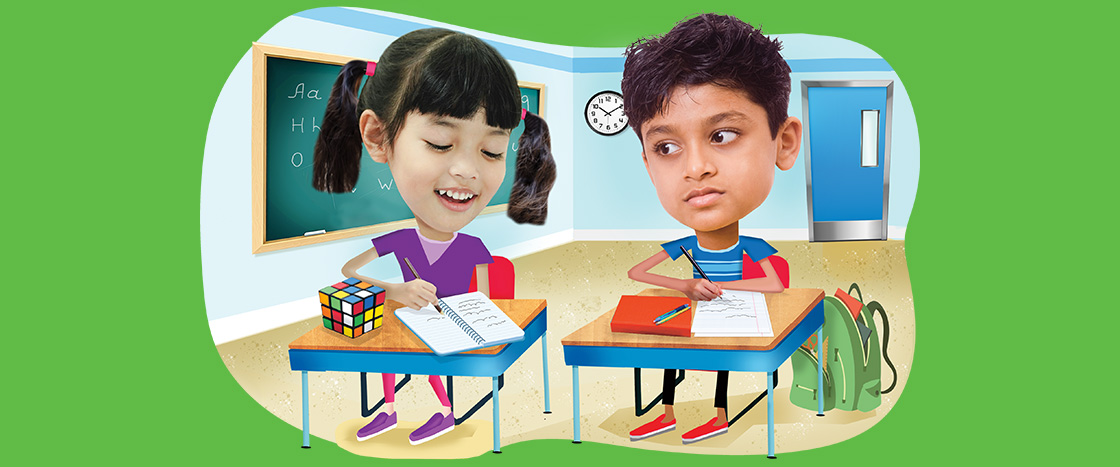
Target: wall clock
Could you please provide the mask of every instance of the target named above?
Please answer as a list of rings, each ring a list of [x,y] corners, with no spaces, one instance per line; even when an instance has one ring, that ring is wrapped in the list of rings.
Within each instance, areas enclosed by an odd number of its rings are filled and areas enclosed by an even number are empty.
[[[613,91],[601,91],[592,96],[585,108],[585,120],[590,128],[598,134],[610,136],[623,132],[628,124],[628,119],[624,112],[622,95]]]

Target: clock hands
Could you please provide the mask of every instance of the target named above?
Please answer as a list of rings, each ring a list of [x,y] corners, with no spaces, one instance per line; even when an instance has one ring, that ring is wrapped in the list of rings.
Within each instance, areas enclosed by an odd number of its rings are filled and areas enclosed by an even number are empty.
[[[624,113],[624,105],[622,97],[619,93],[612,91],[601,91],[588,100],[585,110],[585,120],[588,126],[597,133],[609,136],[620,132],[627,126],[627,117]],[[609,110],[604,107],[614,105],[615,107]]]

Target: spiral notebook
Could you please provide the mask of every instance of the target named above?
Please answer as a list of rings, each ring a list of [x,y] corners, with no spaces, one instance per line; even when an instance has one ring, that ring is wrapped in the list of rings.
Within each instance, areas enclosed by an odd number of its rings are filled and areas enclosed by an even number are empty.
[[[395,311],[395,316],[403,323],[435,353],[442,356],[524,340],[524,331],[516,324],[486,296],[480,292],[469,293],[446,297],[438,301],[443,314],[430,305],[420,309],[400,308]]]

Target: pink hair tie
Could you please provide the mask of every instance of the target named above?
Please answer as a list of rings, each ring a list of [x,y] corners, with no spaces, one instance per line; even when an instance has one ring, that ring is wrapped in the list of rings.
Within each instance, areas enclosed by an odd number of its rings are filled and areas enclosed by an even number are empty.
[[[371,62],[367,62],[367,66],[365,74],[369,76],[373,76],[377,65],[376,62],[369,61]]]
[[[521,120],[524,120],[527,112],[527,109],[523,108],[521,110]]]

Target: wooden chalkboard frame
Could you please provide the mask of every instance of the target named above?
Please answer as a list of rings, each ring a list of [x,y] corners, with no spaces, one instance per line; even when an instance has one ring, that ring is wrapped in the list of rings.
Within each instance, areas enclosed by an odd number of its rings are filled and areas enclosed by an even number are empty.
[[[319,235],[287,238],[266,241],[267,145],[267,58],[280,58],[328,64],[341,66],[357,58],[277,46],[254,42],[252,46],[252,243],[252,254],[279,250],[411,227],[417,225],[414,218],[327,232]],[[545,84],[519,81],[518,87],[537,90],[539,94],[539,115],[545,117]],[[508,203],[484,207],[480,215],[507,211]]]

